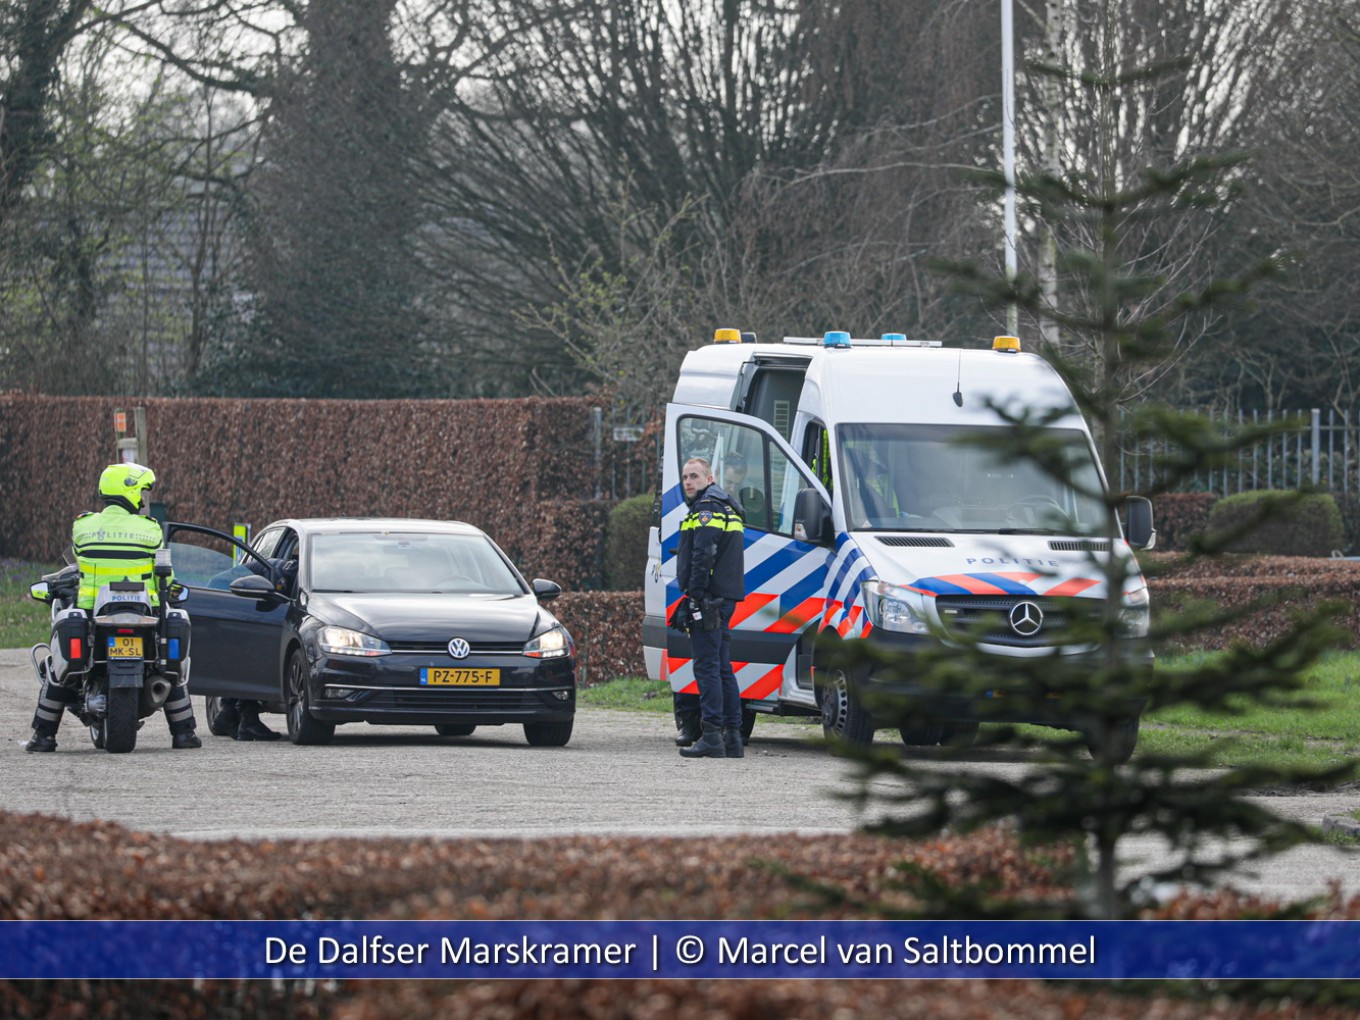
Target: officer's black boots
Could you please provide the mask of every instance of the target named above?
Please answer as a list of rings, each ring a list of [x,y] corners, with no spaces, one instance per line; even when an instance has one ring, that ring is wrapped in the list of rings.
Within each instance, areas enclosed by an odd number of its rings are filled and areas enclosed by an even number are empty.
[[[194,749],[202,747],[202,740],[192,731],[172,735],[172,749]]]
[[[25,744],[25,750],[30,753],[39,752],[54,752],[57,746],[55,736],[51,734],[41,734],[35,731],[32,736]]]
[[[220,699],[218,703],[218,711],[210,718],[209,730],[213,735],[230,737],[234,736],[240,722],[240,713],[235,699]]]
[[[729,729],[725,728],[721,731],[726,758],[744,758],[744,742],[742,733],[740,728]]]
[[[676,710],[675,715],[677,734],[675,740],[676,745],[680,747],[689,747],[700,737],[700,717],[695,713],[685,710]]]
[[[721,728],[703,722],[702,727],[702,734],[698,740],[688,747],[682,747],[678,753],[682,756],[688,758],[699,758],[703,757],[718,758],[726,758],[727,754]]]
[[[267,727],[259,716],[258,709],[242,707],[238,726],[234,738],[239,741],[271,741],[280,739],[281,734]]]

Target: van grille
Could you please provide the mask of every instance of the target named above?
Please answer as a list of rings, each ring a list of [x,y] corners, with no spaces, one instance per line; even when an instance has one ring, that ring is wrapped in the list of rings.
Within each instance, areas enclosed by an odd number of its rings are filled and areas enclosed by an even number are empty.
[[[888,546],[905,547],[923,547],[946,548],[954,547],[952,541],[948,538],[932,536],[879,536],[877,541]]]
[[[1050,549],[1056,551],[1087,552],[1110,552],[1111,544],[1108,539],[1076,539],[1074,540],[1050,540],[1048,544]]]
[[[1103,609],[1103,600],[1092,599],[1008,596],[939,595],[934,601],[946,631],[974,641],[1013,647],[1042,647],[1069,642],[1074,622],[1099,623]],[[1042,615],[1042,622],[1034,634],[1019,634],[1010,624],[1012,611],[1022,602],[1036,606]]]

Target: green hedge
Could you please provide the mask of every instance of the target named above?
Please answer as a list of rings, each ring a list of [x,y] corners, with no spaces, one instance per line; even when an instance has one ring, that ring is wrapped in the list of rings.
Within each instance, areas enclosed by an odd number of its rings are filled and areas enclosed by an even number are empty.
[[[604,582],[607,589],[617,591],[637,591],[642,584],[647,562],[647,545],[654,497],[648,493],[621,501],[609,514],[604,553]]]
[[[1224,497],[1215,503],[1210,514],[1206,534],[1211,542],[1227,539],[1226,551],[1287,556],[1327,556],[1344,545],[1344,532],[1340,510],[1332,496],[1322,493],[1305,493],[1271,490],[1261,490]]]

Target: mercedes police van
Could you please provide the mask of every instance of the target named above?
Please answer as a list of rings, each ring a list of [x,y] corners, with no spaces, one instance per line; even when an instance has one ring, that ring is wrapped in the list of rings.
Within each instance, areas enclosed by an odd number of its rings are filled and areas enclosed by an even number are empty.
[[[643,634],[648,674],[679,692],[696,692],[688,638],[666,624],[681,595],[674,576],[680,525],[687,512],[680,481],[682,463],[695,455],[711,461],[717,482],[740,497],[745,509],[746,596],[732,622],[732,659],[749,717],[754,713],[820,716],[825,730],[857,744],[872,741],[876,723],[861,701],[859,686],[874,676],[850,678],[817,662],[815,639],[829,629],[844,640],[868,640],[908,651],[924,642],[947,645],[951,629],[983,626],[981,651],[1011,657],[1083,653],[1061,634],[1065,621],[1105,612],[1105,600],[1116,597],[1131,656],[1147,663],[1148,589],[1130,550],[1153,545],[1151,504],[1136,496],[1126,503],[1127,533],[1111,542],[1104,499],[1105,483],[1089,430],[1066,387],[1051,366],[1011,337],[998,337],[991,350],[946,349],[937,341],[910,341],[900,334],[857,340],[842,332],[765,344],[735,330],[718,330],[713,344],[687,354],[667,413],[660,497],[650,533]],[[1025,459],[1002,459],[985,445],[959,438],[1010,427],[996,408],[1014,417],[1042,415],[1068,460],[1064,483]],[[971,742],[980,718],[996,718],[996,701],[984,708],[968,698],[933,696],[921,726],[901,733],[912,744]],[[1124,761],[1136,744],[1140,705],[1099,737],[1106,755]],[[1112,555],[1128,562],[1121,591],[1108,593],[1104,566]],[[1083,730],[1056,705],[1049,718],[1025,720]]]

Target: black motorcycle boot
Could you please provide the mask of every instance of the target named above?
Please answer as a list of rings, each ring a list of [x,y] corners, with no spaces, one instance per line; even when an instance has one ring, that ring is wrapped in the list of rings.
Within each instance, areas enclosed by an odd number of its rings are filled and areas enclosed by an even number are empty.
[[[196,749],[202,747],[202,742],[195,732],[191,730],[189,731],[172,735],[172,749]]]
[[[280,739],[281,734],[267,727],[259,716],[259,711],[257,707],[243,705],[240,710],[240,720],[233,738],[239,741],[272,741]]]
[[[725,727],[721,732],[726,758],[744,758],[744,743],[741,728],[730,729]]]
[[[35,730],[31,738],[26,742],[25,747],[26,752],[54,752],[57,746],[54,734],[42,734]]]
[[[692,745],[679,750],[680,756],[688,758],[726,758],[727,754],[720,727],[702,723],[702,736]]]
[[[219,703],[218,712],[212,718],[209,725],[209,732],[215,736],[234,737],[241,720],[241,715],[237,704],[234,699],[221,699]]]
[[[46,676],[40,688],[39,699],[32,722],[33,736],[24,746],[27,752],[51,752],[56,750],[56,736],[66,708],[78,704],[81,693],[73,687],[66,687],[55,684]]]

